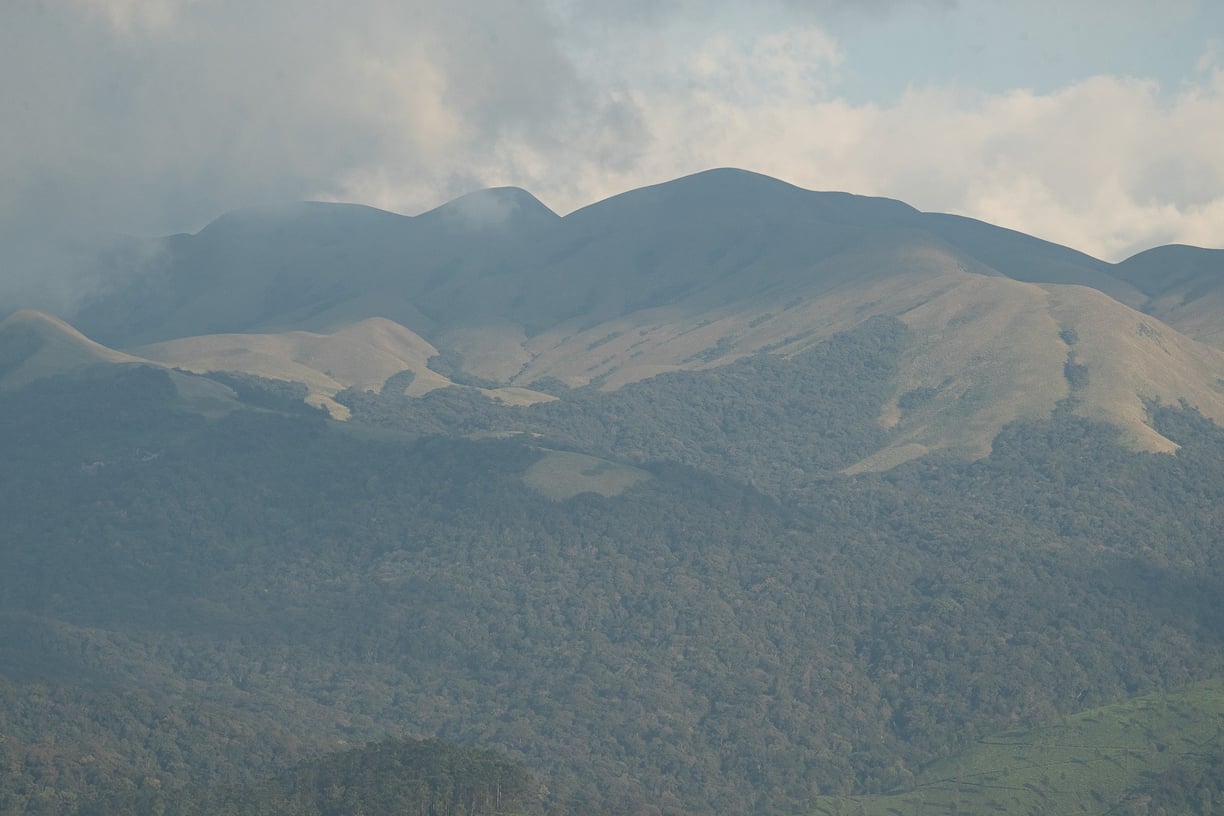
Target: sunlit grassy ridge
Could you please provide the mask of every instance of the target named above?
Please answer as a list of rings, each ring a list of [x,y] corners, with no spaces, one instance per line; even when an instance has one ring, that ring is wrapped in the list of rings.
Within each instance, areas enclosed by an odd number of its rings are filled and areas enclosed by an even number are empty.
[[[434,346],[399,324],[380,318],[369,318],[329,334],[300,331],[266,334],[223,334],[184,338],[138,348],[137,352],[151,360],[200,373],[215,371],[239,372],[275,380],[304,383],[308,390],[307,403],[325,406],[334,418],[346,419],[349,411],[330,398],[347,387],[379,391],[390,377],[408,371],[414,374],[404,393],[414,397],[453,383],[428,367],[429,360],[438,353]],[[513,404],[527,403],[547,398],[522,388],[489,391],[489,395]]]
[[[236,371],[276,380],[299,382],[307,385],[310,402],[326,405],[334,417],[344,418],[348,413],[330,399],[339,391],[350,386],[378,390],[389,377],[407,369],[416,375],[409,387],[411,393],[418,394],[449,384],[447,379],[427,369],[427,360],[437,352],[430,344],[400,325],[372,317],[329,335],[298,331],[275,334],[222,334],[183,338],[140,348],[137,352],[150,359],[200,373],[211,371]]]
[[[19,310],[0,322],[0,388],[13,389],[47,376],[65,373],[101,363],[135,363],[146,362],[137,357],[111,349],[94,342],[63,321],[45,313],[29,310]]]

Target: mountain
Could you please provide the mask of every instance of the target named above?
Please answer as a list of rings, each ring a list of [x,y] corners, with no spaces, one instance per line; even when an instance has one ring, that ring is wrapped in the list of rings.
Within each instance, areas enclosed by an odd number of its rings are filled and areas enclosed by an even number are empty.
[[[667,307],[683,315],[770,296],[838,290],[859,276],[886,277],[894,269],[823,268],[830,259],[883,245],[940,244],[975,271],[997,275],[991,260],[1026,282],[1099,282],[1101,263],[1059,247],[965,219],[927,216],[897,201],[808,191],[745,171],[718,170],[623,194],[558,219],[523,191],[494,190],[473,194],[412,219],[348,205],[314,204],[228,214],[196,235],[167,238],[162,266],[141,280],[139,291],[122,291],[85,309],[73,321],[100,342],[124,346],[208,333],[296,328],[315,329],[358,316],[385,316],[431,339],[468,326],[509,320],[530,337],[570,322],[586,327],[648,309]]]
[[[1224,250],[1214,250],[1178,245],[1154,248],[1125,260],[1114,269],[1115,276],[1132,284],[1144,294],[1143,310],[1192,337],[1217,346],[1224,346],[1224,260]]]
[[[73,319],[86,333],[109,345],[142,345],[185,336],[294,329],[325,330],[367,317],[384,316],[423,334],[433,328],[433,318],[425,316],[450,304],[457,311],[472,307],[476,294],[473,278],[527,240],[555,217],[524,192],[493,190],[471,195],[413,219],[355,205],[308,203],[235,212],[221,217],[197,234],[172,236],[147,254],[157,260],[130,285],[86,305]],[[468,293],[463,301],[448,303],[457,287]]]
[[[934,450],[983,457],[1000,428],[1016,418],[1045,416],[1069,399],[1079,414],[1115,423],[1142,450],[1168,451],[1174,447],[1146,422],[1151,402],[1186,400],[1208,416],[1224,420],[1224,354],[1208,344],[1218,322],[1211,295],[1188,301],[1185,287],[1206,285],[1218,256],[1204,250],[1166,248],[1115,266],[1033,237],[957,216],[923,213],[894,200],[806,190],[746,171],[724,168],[625,193],[559,218],[524,191],[508,188],[476,192],[412,219],[352,205],[307,204],[225,215],[197,235],[166,239],[161,266],[141,277],[141,284],[90,304],[73,319],[92,338],[193,369],[226,368],[306,382],[320,405],[346,386],[372,388],[396,366],[415,372],[414,395],[448,381],[539,390],[592,385],[607,390],[669,372],[712,369],[761,353],[795,356],[873,317],[898,317],[914,335],[879,418],[891,438],[854,468],[875,470]],[[329,375],[305,362],[306,330],[352,348],[345,334],[373,316],[391,321],[419,339],[411,361],[390,355],[371,377]],[[538,399],[531,392],[498,392],[513,401]],[[915,394],[923,395],[923,410],[901,410]],[[426,345],[437,351],[436,372],[429,373]],[[225,339],[179,341],[220,333]],[[230,337],[258,332],[263,339]]]
[[[170,236],[70,320],[19,311],[0,326],[0,815],[186,812],[500,812],[500,767],[528,794],[506,807],[558,816],[940,812],[1205,812],[1224,764],[1220,684],[1223,672],[1224,349],[1212,344],[1210,311],[1189,308],[1214,297],[1214,252],[1170,247],[1115,265],[1018,233],[884,199],[807,191],[758,175],[724,169],[626,193],[560,218],[521,189],[484,190],[412,218],[351,205],[305,204],[228,213],[197,235]]]

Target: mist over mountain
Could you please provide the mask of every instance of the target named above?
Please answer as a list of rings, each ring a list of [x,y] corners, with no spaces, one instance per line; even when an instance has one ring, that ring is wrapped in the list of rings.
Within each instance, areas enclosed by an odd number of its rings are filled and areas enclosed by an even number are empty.
[[[680,305],[700,295],[702,306],[723,305],[781,290],[818,291],[845,283],[819,265],[856,248],[884,243],[935,243],[977,272],[1039,283],[1079,283],[1136,299],[1139,293],[1108,273],[1109,265],[1068,249],[967,219],[921,213],[897,201],[809,191],[740,170],[716,170],[616,196],[559,219],[524,191],[507,189],[478,192],[411,219],[352,205],[305,204],[226,214],[196,235],[166,239],[166,261],[137,292],[123,292],[82,309],[73,322],[103,343],[122,346],[197,334],[277,328],[325,328],[339,320],[376,315],[393,319],[422,334],[438,333],[463,322],[500,319],[514,321],[531,336],[567,321],[604,321],[645,309]],[[893,275],[896,269],[855,271]],[[146,299],[133,307],[132,293]]]

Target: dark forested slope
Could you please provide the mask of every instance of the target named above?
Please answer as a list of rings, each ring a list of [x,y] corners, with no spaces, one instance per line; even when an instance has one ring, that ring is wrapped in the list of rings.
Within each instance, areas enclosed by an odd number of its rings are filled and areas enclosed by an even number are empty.
[[[1111,428],[1067,414],[1008,427],[988,459],[969,464],[921,459],[881,475],[797,480],[785,494],[766,495],[720,464],[719,446],[736,437],[726,410],[710,450],[661,442],[648,479],[612,498],[588,494],[553,502],[526,486],[522,475],[545,453],[520,439],[466,439],[341,428],[318,417],[243,409],[212,419],[179,411],[170,373],[137,367],[46,380],[0,397],[4,464],[0,471],[0,645],[8,811],[61,813],[99,793],[139,784],[238,784],[339,743],[409,735],[495,748],[528,765],[549,788],[546,806],[568,811],[784,812],[803,809],[815,794],[889,790],[910,784],[916,770],[982,734],[1218,674],[1224,666],[1218,509],[1224,498],[1224,433],[1185,407],[1154,406],[1153,422],[1183,448],[1175,456],[1129,453]],[[837,360],[886,360],[888,345],[858,340],[810,375],[840,384]],[[873,379],[864,375],[859,399],[871,406]],[[749,417],[767,435],[768,416]]]

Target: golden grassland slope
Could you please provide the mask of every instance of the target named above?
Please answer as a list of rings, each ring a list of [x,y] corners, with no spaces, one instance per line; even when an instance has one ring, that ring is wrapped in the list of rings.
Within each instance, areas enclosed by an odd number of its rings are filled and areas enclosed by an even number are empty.
[[[1000,427],[1016,418],[1048,416],[1063,399],[1076,414],[1109,422],[1123,429],[1126,441],[1136,449],[1168,452],[1177,446],[1147,425],[1148,405],[1153,399],[1173,404],[1183,399],[1217,421],[1224,420],[1224,353],[1184,335],[1092,288],[1070,285],[1020,283],[1011,279],[981,277],[964,283],[899,316],[919,338],[903,363],[900,387],[881,420],[898,430],[890,449],[851,470],[877,469],[894,465],[902,447],[914,456],[924,449],[949,449],[973,456],[985,455]],[[905,394],[919,388],[934,389],[918,409],[903,411],[900,404]]]
[[[495,351],[504,363],[482,367],[488,375],[517,369],[510,382],[530,385],[536,378],[553,377],[574,387],[592,383],[607,391],[666,372],[712,368],[761,351],[792,356],[877,314],[899,317],[917,338],[903,360],[896,392],[879,419],[895,433],[890,446],[849,469],[853,472],[884,469],[936,449],[971,458],[986,456],[999,429],[1015,419],[1047,416],[1068,397],[1075,412],[1118,425],[1133,448],[1168,452],[1176,447],[1146,424],[1148,400],[1187,401],[1217,421],[1224,420],[1224,352],[1190,338],[1095,289],[1080,285],[1027,283],[997,274],[937,241],[919,238],[860,248],[823,260],[804,277],[825,282],[819,290],[784,285],[733,304],[704,309],[696,301],[637,311],[593,326],[569,322],[530,338],[499,323],[483,336],[478,328],[464,330],[464,360],[486,360],[482,347]],[[903,410],[904,396],[921,388],[928,398]],[[1080,368],[1073,394],[1069,365]]]
[[[32,310],[19,310],[0,322],[0,389],[17,389],[41,379],[84,371],[100,365],[145,365],[163,368],[162,364],[106,347],[91,340],[62,320],[46,313]],[[239,405],[235,391],[220,383],[171,371],[169,375],[178,395],[179,408],[211,416],[224,415]]]
[[[324,406],[335,419],[347,419],[349,410],[331,398],[347,387],[380,392],[388,378],[407,370],[415,375],[403,393],[413,397],[454,383],[428,367],[428,361],[438,353],[436,348],[418,335],[390,320],[370,317],[328,334],[299,331],[270,334],[222,334],[183,338],[141,347],[133,351],[151,360],[202,374],[211,371],[241,372],[271,379],[302,383],[309,389],[307,403]],[[520,387],[487,391],[489,396],[515,405],[552,398]]]
[[[407,369],[417,374],[410,387],[410,393],[421,394],[448,381],[428,369],[424,363],[437,351],[416,335],[389,321],[372,317],[329,335],[298,331],[275,334],[220,334],[184,338],[137,348],[136,353],[159,362],[199,373],[214,371],[240,372],[271,379],[304,383],[309,391],[307,403],[325,406],[331,415],[339,419],[347,418],[349,411],[330,398],[348,386],[379,390],[388,377]]]
[[[32,310],[19,310],[0,322],[0,388],[10,389],[18,388],[36,380],[102,363],[145,363],[141,358],[108,348],[89,339],[64,321],[45,313]]]

